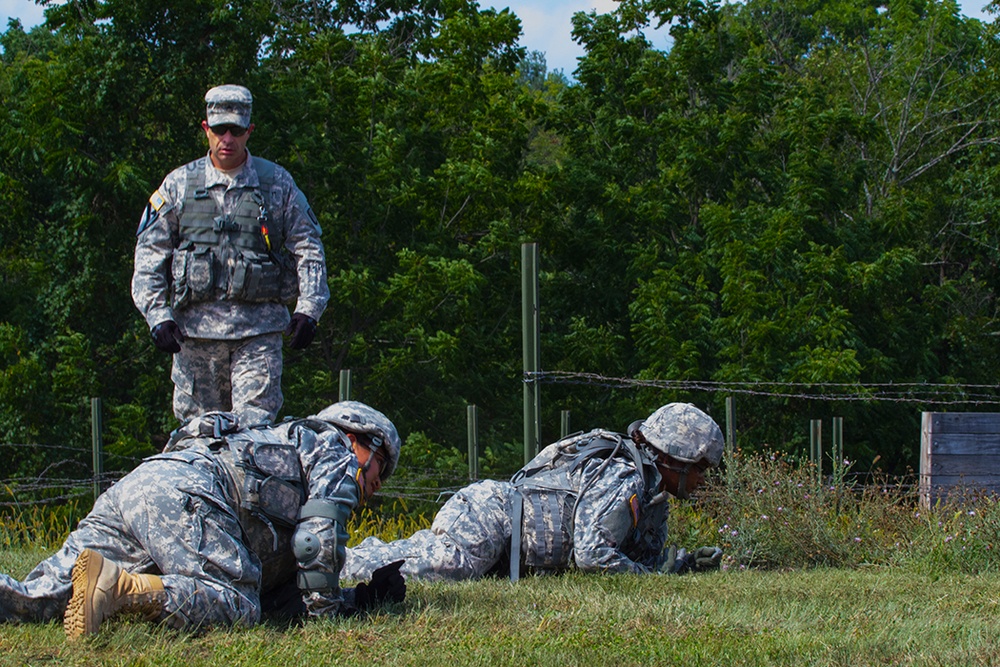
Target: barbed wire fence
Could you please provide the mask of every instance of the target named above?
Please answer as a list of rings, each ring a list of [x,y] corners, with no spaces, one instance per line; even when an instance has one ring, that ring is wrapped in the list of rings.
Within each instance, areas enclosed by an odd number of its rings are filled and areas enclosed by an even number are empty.
[[[726,396],[728,422],[730,402],[736,396],[784,401],[797,400],[813,403],[861,404],[866,406],[893,405],[912,406],[921,412],[950,410],[996,412],[1000,402],[1000,384],[944,383],[915,382],[899,383],[864,383],[674,380],[616,377],[584,372],[552,371],[524,372],[524,382],[528,383],[596,386],[607,389],[650,389],[678,393],[722,394]],[[919,475],[911,469],[904,473],[894,473],[891,484],[887,477],[874,471],[844,470],[848,463],[843,456],[843,418],[834,417],[832,421],[833,447],[828,456],[833,468],[830,478],[842,482],[848,477],[858,483],[865,484],[875,479],[880,487],[917,491],[920,484]],[[822,423],[817,419],[809,419],[809,460],[815,466],[818,479],[823,480]],[[731,445],[730,430],[736,428],[734,419],[732,424],[726,423],[727,447]]]
[[[651,388],[667,390],[749,395],[759,397],[829,401],[909,403],[929,406],[1000,406],[1000,385],[929,383],[832,383],[754,382],[643,379],[605,376],[593,373],[558,371],[524,372],[524,381],[554,384],[576,384],[598,386],[608,388]]]
[[[917,405],[923,408],[938,407],[995,408],[1000,405],[1000,384],[896,383],[834,383],[752,382],[650,379],[607,376],[595,373],[559,371],[525,371],[522,377],[524,383],[579,385],[631,390],[643,388],[671,391],[830,402],[900,403]],[[108,488],[141,462],[143,457],[107,453],[112,470],[97,470],[82,460],[91,453],[79,447],[45,444],[0,443],[0,457],[10,460],[16,450],[57,452],[35,474],[0,479],[0,508],[56,505],[92,498],[95,488]],[[440,504],[449,496],[469,482],[469,478],[455,471],[450,472],[432,468],[410,469],[397,480],[390,480],[379,494],[383,500]]]

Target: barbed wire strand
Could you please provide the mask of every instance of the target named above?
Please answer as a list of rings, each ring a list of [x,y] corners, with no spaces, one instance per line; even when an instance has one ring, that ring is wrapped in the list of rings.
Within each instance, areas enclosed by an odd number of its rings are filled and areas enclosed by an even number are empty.
[[[523,383],[572,384],[597,386],[609,388],[632,388],[636,387],[709,392],[722,392],[763,397],[812,400],[911,403],[927,405],[1000,405],[1000,385],[927,383],[823,383],[710,381],[700,380],[665,380],[612,377],[591,373],[560,371],[526,371],[523,375]]]
[[[769,398],[838,401],[911,403],[931,406],[952,405],[1000,405],[1000,384],[900,383],[861,383],[746,381],[670,380],[612,377],[594,373],[563,371],[525,371],[522,382],[532,383],[588,385],[609,388],[647,388],[715,393],[719,392]],[[0,487],[12,496],[42,494],[47,497],[0,501],[0,507],[13,507],[56,504],[87,497],[92,492],[95,481],[105,489],[119,480],[129,471],[122,470],[83,477],[54,479],[46,475],[64,466],[76,466],[89,469],[89,464],[79,460],[64,459],[50,464],[34,477],[0,479]],[[442,503],[444,498],[460,490],[467,480],[432,469],[412,470],[431,483],[451,482],[450,486],[421,487],[415,486],[384,487],[379,494],[383,499],[392,499]],[[89,455],[91,451],[69,445],[0,443],[0,449],[38,449],[71,452],[81,456]],[[105,454],[112,460],[136,464],[141,463],[143,457],[109,453]],[[50,495],[61,490],[60,495]]]

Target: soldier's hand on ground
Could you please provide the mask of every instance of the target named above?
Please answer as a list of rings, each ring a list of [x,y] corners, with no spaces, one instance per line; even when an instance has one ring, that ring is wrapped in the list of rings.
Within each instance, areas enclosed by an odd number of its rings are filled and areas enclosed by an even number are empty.
[[[406,587],[405,580],[400,571],[404,560],[398,560],[373,571],[369,587],[376,603],[387,601],[400,602],[405,599]]]
[[[292,315],[291,320],[285,331],[285,335],[290,337],[289,346],[293,349],[302,349],[308,346],[312,341],[315,335],[317,327],[317,321],[311,317],[302,313],[296,313]]]
[[[686,572],[690,569],[692,556],[687,553],[686,549],[677,547],[676,545],[670,545],[667,558],[661,568],[661,572],[667,574],[682,574]]]
[[[261,597],[262,616],[284,621],[303,618],[308,614],[301,592],[294,578],[262,595]]]
[[[398,560],[373,571],[371,579],[368,583],[358,583],[355,589],[355,605],[358,610],[364,610],[387,601],[400,602],[405,599],[406,586],[405,580],[399,570],[404,561]]]
[[[715,547],[704,546],[697,549],[690,557],[694,560],[690,568],[696,572],[701,572],[719,569],[723,552],[721,548]]]
[[[173,354],[179,352],[181,348],[180,344],[184,339],[184,337],[175,321],[168,320],[153,327],[151,331],[151,335],[155,345],[159,350]]]

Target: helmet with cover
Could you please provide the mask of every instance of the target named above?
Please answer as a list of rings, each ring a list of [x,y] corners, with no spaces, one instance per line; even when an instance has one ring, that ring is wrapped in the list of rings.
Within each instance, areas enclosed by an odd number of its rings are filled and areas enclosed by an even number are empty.
[[[644,420],[631,424],[628,429],[629,436],[638,430],[645,442],[654,449],[678,461],[689,463],[704,461],[712,467],[718,466],[722,458],[724,443],[720,427],[709,415],[693,405],[686,403],[671,403],[661,407]]]
[[[382,480],[387,479],[393,472],[398,462],[401,446],[401,439],[393,423],[381,412],[363,403],[356,401],[343,401],[330,405],[312,418],[328,423],[344,431],[368,436],[373,450],[381,450],[386,464],[380,474]]]

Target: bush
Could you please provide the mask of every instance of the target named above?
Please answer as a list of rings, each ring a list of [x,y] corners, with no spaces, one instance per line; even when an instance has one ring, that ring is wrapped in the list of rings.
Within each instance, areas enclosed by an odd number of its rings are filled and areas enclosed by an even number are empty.
[[[1000,563],[1000,508],[997,497],[970,491],[954,494],[928,510],[921,510],[915,488],[895,480],[875,478],[863,485],[850,481],[820,483],[813,465],[797,466],[777,454],[737,454],[728,459],[726,469],[712,474],[694,502],[673,504],[670,521],[671,540],[682,546],[719,545],[725,550],[724,568],[799,568],[821,566],[853,568],[866,565],[901,565],[927,573],[954,571],[973,573],[996,569]]]

